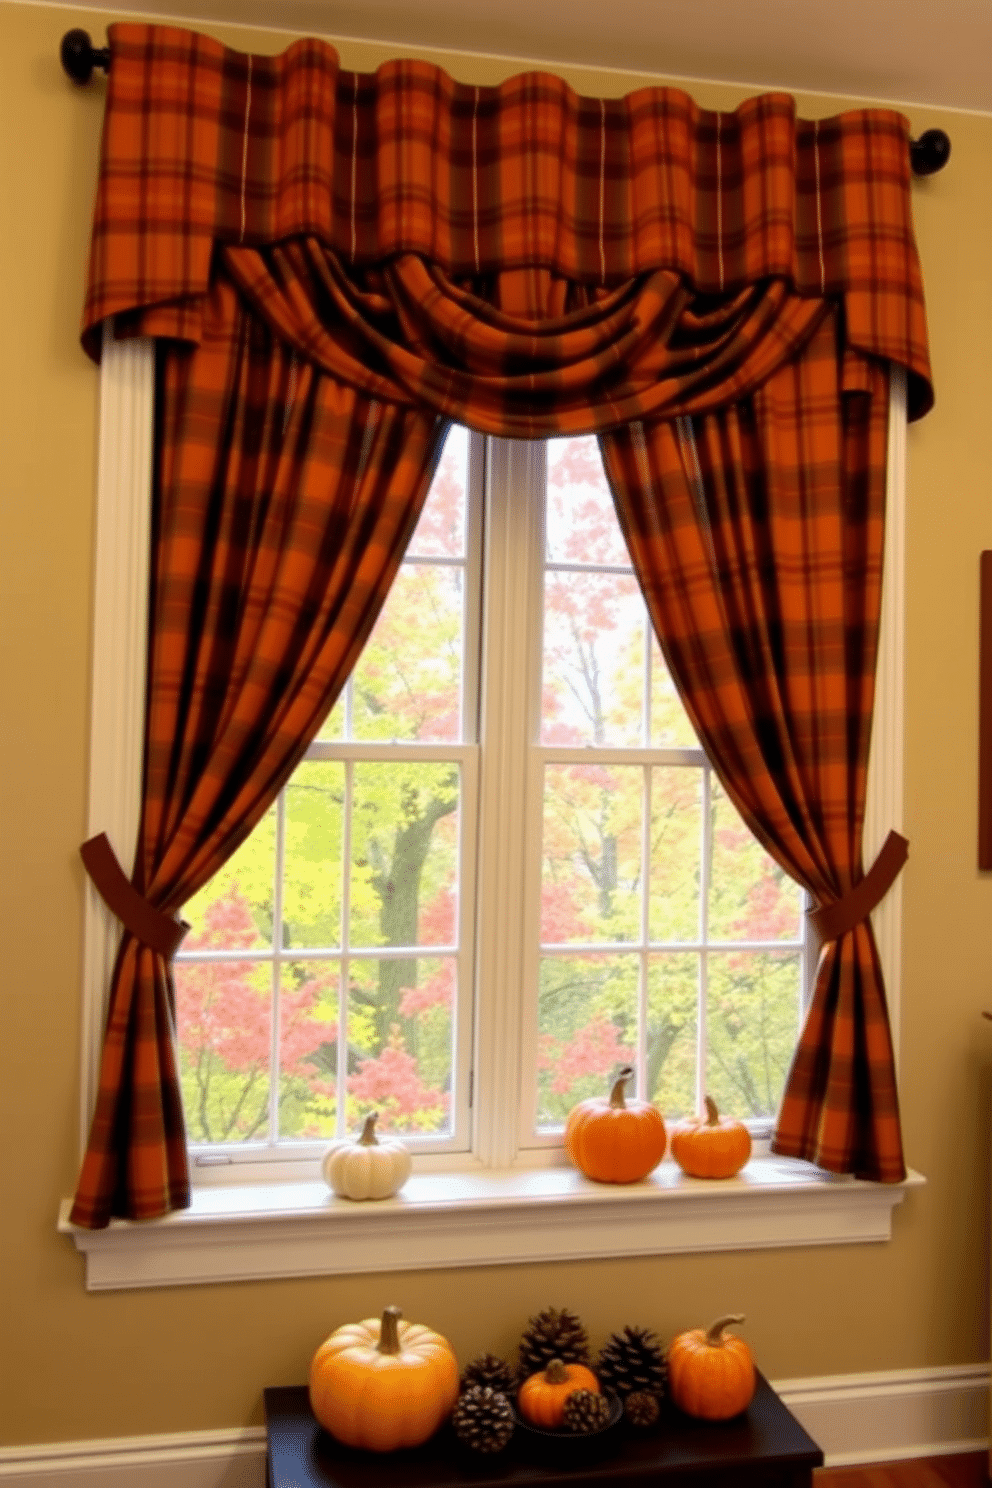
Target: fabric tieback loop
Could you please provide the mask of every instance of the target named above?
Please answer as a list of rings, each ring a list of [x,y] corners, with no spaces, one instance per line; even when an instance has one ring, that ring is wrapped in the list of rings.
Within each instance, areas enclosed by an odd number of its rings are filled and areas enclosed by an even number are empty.
[[[105,833],[101,833],[82,844],[80,854],[91,879],[107,905],[135,938],[171,961],[189,927],[187,923],[157,910],[140,895],[127,878],[120,865]]]
[[[836,939],[866,919],[884,897],[900,872],[908,856],[908,841],[895,831],[890,831],[872,867],[859,883],[840,899],[808,913],[809,920],[822,944]]]

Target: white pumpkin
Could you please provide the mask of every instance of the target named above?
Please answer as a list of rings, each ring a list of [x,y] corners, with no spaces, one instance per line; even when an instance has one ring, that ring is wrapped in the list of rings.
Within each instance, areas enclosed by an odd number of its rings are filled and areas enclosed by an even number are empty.
[[[388,1137],[381,1140],[374,1134],[378,1113],[373,1112],[366,1118],[362,1133],[357,1139],[347,1139],[333,1144],[325,1154],[322,1167],[324,1179],[336,1195],[353,1200],[383,1199],[394,1195],[410,1175],[412,1164],[411,1152],[397,1139]]]

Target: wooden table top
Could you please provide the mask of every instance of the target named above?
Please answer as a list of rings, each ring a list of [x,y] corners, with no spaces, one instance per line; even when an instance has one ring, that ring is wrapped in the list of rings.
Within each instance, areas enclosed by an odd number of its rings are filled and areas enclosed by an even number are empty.
[[[823,1464],[823,1453],[759,1373],[756,1394],[747,1411],[730,1421],[711,1423],[688,1418],[667,1404],[657,1427],[640,1432],[622,1422],[606,1442],[588,1437],[581,1448],[569,1438],[564,1461],[551,1458],[519,1429],[505,1451],[493,1455],[469,1453],[446,1426],[421,1447],[382,1454],[345,1448],[320,1427],[311,1412],[306,1386],[269,1388],[264,1391],[271,1488],[444,1488],[535,1488],[557,1482],[572,1488],[603,1488],[607,1484],[681,1482],[716,1483],[731,1473],[734,1484],[809,1482],[813,1468]]]

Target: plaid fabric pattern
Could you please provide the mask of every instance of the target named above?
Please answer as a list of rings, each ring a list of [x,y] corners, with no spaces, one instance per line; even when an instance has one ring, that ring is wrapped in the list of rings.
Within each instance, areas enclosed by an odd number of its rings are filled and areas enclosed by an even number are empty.
[[[603,437],[604,459],[623,529],[666,660],[707,755],[746,823],[781,866],[822,904],[834,903],[863,878],[861,845],[880,609],[888,416],[888,369],[873,363],[863,365],[864,392],[844,398],[836,308],[822,323],[801,356],[780,368],[751,398],[703,417],[633,425]],[[814,1161],[829,1170],[889,1183],[905,1177],[889,1027],[880,967],[869,920],[827,944],[776,1126],[773,1151]]]
[[[441,446],[444,427],[419,409],[378,403],[302,364],[251,318],[229,286],[220,283],[209,297],[199,349],[167,348],[162,363],[143,811],[133,883],[159,911],[174,911],[211,878],[257,823],[292,772],[343,685],[374,623],[419,515]],[[102,1228],[112,1215],[148,1219],[189,1203],[189,1178],[177,1069],[173,976],[162,956],[125,934],[113,981],[96,1110],[72,1213],[74,1224]]]
[[[349,272],[314,239],[298,239],[268,250],[224,249],[221,268],[279,338],[325,370],[374,397],[431,408],[442,416],[493,434],[525,438],[591,432],[675,410],[695,412],[723,405],[757,388],[779,364],[795,356],[828,309],[828,301],[799,298],[780,280],[766,282],[709,304],[690,292],[673,273],[661,271],[599,295],[577,286],[559,294],[560,283],[532,276],[528,284],[494,285],[502,302],[518,293],[516,309],[511,312],[458,285],[411,254],[374,270]],[[552,313],[535,320],[535,313],[546,306]]]
[[[215,242],[259,247],[312,235],[348,266],[379,264],[406,253],[416,254],[456,279],[544,270],[557,278],[601,289],[665,268],[708,295],[732,292],[779,277],[805,297],[843,296],[848,345],[908,367],[910,415],[924,413],[932,401],[921,277],[911,222],[907,119],[888,110],[858,110],[813,123],[796,119],[794,99],[778,92],[749,99],[733,112],[704,111],[677,88],[645,88],[616,100],[584,99],[551,74],[527,73],[488,88],[459,84],[430,63],[391,61],[369,75],[341,69],[336,50],[317,40],[298,41],[278,57],[248,56],[191,31],[156,25],[116,24],[108,28],[112,58],[84,317],[84,345],[97,357],[101,320],[145,310],[144,333],[197,339]]]
[[[912,415],[932,404],[921,280],[910,220],[907,120],[882,110],[804,124],[783,94],[752,99],[730,114],[704,112],[677,89],[644,89],[618,101],[585,100],[548,75],[528,73],[492,90],[461,86],[427,63],[395,62],[368,76],[342,71],[330,46],[301,41],[276,58],[247,56],[179,28],[113,25],[112,60],[84,319],[84,344],[96,356],[100,321],[162,340],[144,804],[132,884],[156,910],[171,913],[209,880],[262,816],[302,756],[359,655],[411,536],[449,418],[505,436],[599,431],[619,512],[670,668],[727,790],[766,847],[825,904],[857,883],[878,615],[888,361],[907,367]],[[97,1107],[72,1217],[82,1227],[160,1215],[188,1202],[189,1184],[177,1071],[172,976],[163,956],[125,934],[114,978]],[[863,922],[827,949],[778,1126],[777,1149],[884,1180],[903,1176],[885,1001],[871,929]]]

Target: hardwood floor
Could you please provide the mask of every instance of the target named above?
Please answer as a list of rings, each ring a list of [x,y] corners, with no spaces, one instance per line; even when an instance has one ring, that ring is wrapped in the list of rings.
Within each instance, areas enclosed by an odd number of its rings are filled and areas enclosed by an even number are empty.
[[[966,1454],[934,1457],[842,1468],[816,1470],[813,1475],[814,1488],[989,1488],[989,1458],[985,1450]]]

